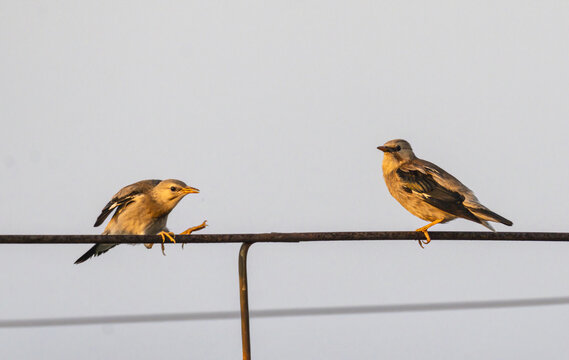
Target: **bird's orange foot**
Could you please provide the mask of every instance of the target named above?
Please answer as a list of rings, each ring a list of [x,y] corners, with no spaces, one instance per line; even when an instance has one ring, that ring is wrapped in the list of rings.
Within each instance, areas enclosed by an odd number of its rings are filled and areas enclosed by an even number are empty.
[[[424,248],[423,244],[427,244],[430,243],[431,239],[429,235],[427,230],[422,228],[415,230],[418,232],[423,232],[426,238],[426,240],[419,239],[418,242],[421,247],[421,248],[425,249]]]
[[[179,234],[180,235],[190,235],[193,231],[197,231],[203,229],[207,226],[207,220],[205,220],[202,224],[192,227],[191,227]]]
[[[162,238],[162,240],[161,249],[164,256],[166,255],[165,252],[165,248],[164,244],[167,237],[171,242],[176,243],[176,242],[173,236],[175,236],[176,235],[172,232],[168,232],[162,231],[157,234],[158,236],[159,234]]]
[[[151,249],[152,248],[154,244],[152,243],[147,243],[143,245],[148,249]]]
[[[193,227],[191,227],[179,234],[180,235],[190,235],[192,232],[197,231],[203,229],[207,226],[207,220],[203,220],[205,221],[201,224]],[[182,243],[182,250],[184,247],[184,243]]]
[[[422,248],[424,248],[423,244],[427,244],[430,243],[431,239],[427,231],[429,228],[443,221],[445,219],[438,219],[418,229],[416,229],[417,232],[421,232],[425,235],[426,239],[427,240],[418,240],[419,244]]]

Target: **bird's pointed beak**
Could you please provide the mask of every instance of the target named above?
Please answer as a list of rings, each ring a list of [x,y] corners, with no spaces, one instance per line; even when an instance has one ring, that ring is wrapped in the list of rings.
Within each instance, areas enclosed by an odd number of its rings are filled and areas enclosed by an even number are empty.
[[[393,152],[394,150],[394,148],[386,146],[378,146],[377,149],[380,150],[385,153],[386,152]]]
[[[199,189],[191,187],[185,187],[187,188],[182,188],[181,191],[186,194],[194,193],[198,193],[200,192]]]

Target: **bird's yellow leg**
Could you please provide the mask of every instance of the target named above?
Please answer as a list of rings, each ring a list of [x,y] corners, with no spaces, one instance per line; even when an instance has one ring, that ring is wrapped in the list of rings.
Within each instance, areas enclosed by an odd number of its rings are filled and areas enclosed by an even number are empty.
[[[162,242],[161,247],[163,255],[165,256],[165,249],[164,244],[167,237],[171,242],[176,243],[176,242],[173,236],[175,236],[176,235],[172,232],[168,232],[162,231],[157,234],[158,236],[159,234],[162,238]]]
[[[431,227],[443,221],[445,219],[438,219],[422,227],[415,230],[415,231],[419,232],[423,232],[426,238],[426,241],[422,240],[417,240],[419,241],[419,245],[424,249],[423,244],[428,244],[431,240],[427,230]]]
[[[207,226],[207,220],[203,220],[205,221],[201,224],[193,227],[191,227],[179,234],[180,235],[190,235],[193,231],[197,231],[203,229]]]
[[[201,224],[193,227],[191,227],[179,234],[180,235],[190,235],[192,232],[197,231],[203,229],[207,226],[207,220],[203,220],[205,221]],[[184,247],[184,243],[182,243],[182,250]]]

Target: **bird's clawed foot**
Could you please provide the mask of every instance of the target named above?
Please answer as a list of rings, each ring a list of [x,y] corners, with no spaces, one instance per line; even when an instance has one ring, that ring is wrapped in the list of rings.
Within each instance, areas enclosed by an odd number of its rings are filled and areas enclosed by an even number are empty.
[[[165,248],[164,244],[167,237],[172,243],[176,243],[175,239],[174,238],[175,234],[172,232],[168,232],[162,231],[157,234],[158,236],[159,234],[162,238],[161,249],[164,256],[166,255],[165,252]]]
[[[443,219],[438,219],[422,227],[415,230],[415,231],[420,232],[421,232],[425,235],[426,239],[426,240],[419,239],[418,241],[421,248],[424,248],[423,244],[424,245],[430,243],[431,239],[429,235],[427,230],[434,225],[435,225],[443,221]]]
[[[207,226],[207,220],[203,220],[205,221],[201,224],[193,227],[191,227],[179,234],[180,235],[190,235],[193,231],[197,231],[203,229]]]
[[[427,244],[430,243],[431,240],[427,230],[422,228],[420,228],[415,231],[419,232],[423,232],[426,238],[426,240],[420,239],[419,238],[418,242],[420,246],[420,247],[424,249],[424,248],[423,244]]]
[[[193,227],[191,227],[179,234],[180,235],[190,235],[192,232],[197,231],[203,229],[207,226],[207,220],[203,220],[205,221],[201,224]],[[184,247],[184,243],[182,243],[182,250]]]

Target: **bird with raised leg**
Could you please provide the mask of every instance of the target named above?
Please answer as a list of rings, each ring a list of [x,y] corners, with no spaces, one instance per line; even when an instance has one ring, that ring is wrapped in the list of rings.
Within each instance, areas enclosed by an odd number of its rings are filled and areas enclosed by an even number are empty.
[[[118,191],[102,210],[94,225],[96,227],[102,224],[107,217],[114,211],[113,215],[102,234],[107,235],[159,235],[162,239],[162,251],[164,255],[164,243],[167,239],[175,244],[174,234],[167,229],[166,225],[168,216],[181,199],[192,193],[199,193],[198,189],[189,186],[179,180],[170,179],[166,180],[143,180],[127,186]],[[96,244],[75,262],[75,264],[81,263],[94,256],[99,256],[119,244]],[[180,234],[190,234],[194,231],[200,230],[206,227],[206,220],[202,224],[190,228]],[[153,244],[145,244],[146,248],[151,248]]]

